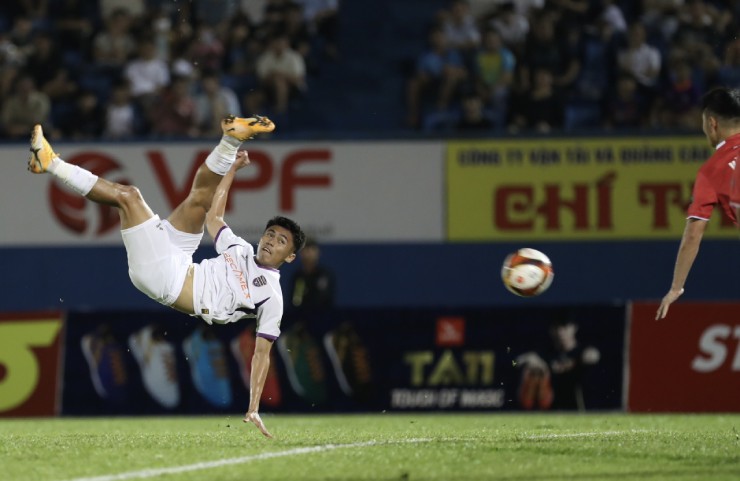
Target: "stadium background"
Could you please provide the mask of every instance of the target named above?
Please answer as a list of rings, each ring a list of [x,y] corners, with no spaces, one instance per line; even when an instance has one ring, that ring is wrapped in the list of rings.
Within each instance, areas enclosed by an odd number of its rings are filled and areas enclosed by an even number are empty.
[[[492,120],[487,130],[458,130],[459,111],[453,105],[441,120],[432,113],[414,128],[406,125],[405,87],[435,14],[448,2],[343,2],[338,11],[338,58],[323,52],[328,39],[312,36],[306,91],[284,113],[265,108],[279,126],[275,135],[250,145],[256,173],[244,176],[228,213],[231,224],[253,241],[265,218],[279,213],[298,218],[321,242],[322,261],[336,273],[336,308],[318,313],[287,309],[284,328],[306,321],[314,341],[296,346],[320,351],[323,378],[288,354],[276,357],[277,397],[263,409],[293,411],[412,409],[550,409],[559,405],[523,395],[528,352],[547,357],[553,323],[574,322],[581,346],[596,348],[600,358],[582,374],[583,405],[562,408],[677,411],[738,410],[738,331],[736,230],[717,213],[687,285],[687,293],[666,322],[652,323],[654,304],[667,289],[696,169],[710,152],[696,124],[684,130],[665,125],[658,89],[643,92],[653,103],[636,125],[613,129],[605,106],[617,77],[607,76],[599,99],[588,98],[577,81],[563,92],[562,122],[546,132],[526,128],[514,132]],[[228,374],[190,362],[183,346],[198,331],[198,323],[153,304],[129,284],[124,252],[111,211],[79,203],[48,179],[29,176],[24,170],[26,146],[5,125],[2,157],[6,159],[1,194],[0,260],[6,273],[0,281],[0,344],[0,414],[15,415],[221,412],[241,409],[246,399],[239,358],[229,348],[250,326],[227,326],[199,343],[217,350]],[[58,53],[78,93],[51,99],[47,124],[56,148],[66,159],[140,187],[156,212],[167,213],[186,188],[191,170],[218,138],[202,132],[195,136],[139,130],[128,137],[112,139],[102,132],[74,131],[76,125],[89,125],[74,107],[85,91],[105,105],[115,84],[92,61],[88,42],[76,50],[60,18],[88,20],[93,32],[102,25],[94,3],[49,1],[3,6],[0,29],[4,47],[17,41],[18,8],[30,10],[29,48],[40,31],[68,48]],[[549,292],[537,299],[519,299],[506,292],[498,277],[504,255],[522,246],[539,248],[553,259],[557,278]],[[165,390],[152,390],[141,363],[131,355],[128,337],[152,324],[163,326],[177,364]],[[367,371],[343,382],[331,357],[323,349],[323,336],[349,324],[355,353],[364,351]],[[718,37],[711,46],[721,66],[714,70],[697,67],[694,90],[730,82],[734,68],[724,56],[729,43]],[[671,52],[680,48],[654,32],[651,39],[663,54],[661,82],[670,82]],[[212,8],[236,9],[236,2],[191,2],[188,22]],[[647,20],[648,7],[617,1],[629,24]],[[5,49],[3,74],[9,86],[25,67]],[[240,95],[259,87],[256,78],[223,73]],[[105,345],[92,362],[82,346],[90,333]],[[713,8],[718,18],[730,17],[726,32],[734,27],[732,11],[721,4],[690,2]],[[182,21],[181,6],[155,3],[175,22]],[[213,374],[212,382],[195,381],[196,372]],[[589,25],[599,25],[596,7],[588,12]],[[683,22],[680,8],[661,14]],[[592,63],[581,56],[582,80]],[[283,269],[283,279],[289,279],[298,265]],[[346,362],[344,376],[358,367]],[[4,91],[4,105],[16,93]]]

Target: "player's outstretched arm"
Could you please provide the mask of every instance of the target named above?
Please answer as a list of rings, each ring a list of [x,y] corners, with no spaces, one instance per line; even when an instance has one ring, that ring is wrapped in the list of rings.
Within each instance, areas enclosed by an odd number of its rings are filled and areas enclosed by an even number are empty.
[[[247,151],[241,149],[237,154],[236,160],[227,173],[224,175],[216,189],[211,206],[206,215],[206,227],[209,233],[214,240],[221,228],[226,225],[224,217],[229,191],[235,177],[236,171],[250,164],[250,162]]]
[[[272,438],[272,436],[265,426],[259,415],[259,405],[268,371],[270,366],[270,352],[273,342],[258,336],[256,342],[252,363],[250,385],[250,402],[248,410],[243,421],[253,423],[261,432],[265,437]]]
[[[677,257],[674,269],[673,279],[670,290],[663,298],[656,314],[656,320],[665,318],[669,310],[669,306],[683,294],[686,280],[698,252],[703,235],[708,221],[690,218],[687,222],[682,238]]]

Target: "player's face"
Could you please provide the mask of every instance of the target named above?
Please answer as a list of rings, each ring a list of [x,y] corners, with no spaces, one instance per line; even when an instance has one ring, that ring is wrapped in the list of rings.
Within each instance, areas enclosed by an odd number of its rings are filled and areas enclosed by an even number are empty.
[[[278,268],[283,262],[292,262],[296,256],[294,252],[292,233],[288,229],[275,225],[266,229],[258,244],[256,259],[259,264],[264,266]]]

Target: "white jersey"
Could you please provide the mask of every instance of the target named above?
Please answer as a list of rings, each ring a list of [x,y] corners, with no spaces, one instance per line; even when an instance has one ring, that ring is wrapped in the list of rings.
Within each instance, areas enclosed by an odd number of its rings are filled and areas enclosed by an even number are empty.
[[[275,340],[280,334],[280,324],[283,312],[283,303],[279,270],[260,266],[255,261],[254,248],[246,241],[233,233],[229,227],[225,226],[217,234],[214,247],[220,255],[194,265],[194,314],[210,324],[214,323],[223,324],[238,321],[242,319],[257,319],[257,336]]]

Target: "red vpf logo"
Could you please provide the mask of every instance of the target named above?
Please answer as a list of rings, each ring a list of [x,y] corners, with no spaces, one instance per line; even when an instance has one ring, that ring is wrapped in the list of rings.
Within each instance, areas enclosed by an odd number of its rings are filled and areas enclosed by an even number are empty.
[[[111,206],[96,203],[96,209],[88,209],[88,200],[63,186],[59,180],[50,182],[49,193],[49,200],[52,211],[59,222],[67,229],[79,235],[87,234],[93,230],[96,236],[100,236],[117,227],[119,223],[119,218],[117,209]],[[85,152],[66,160],[66,162],[77,165],[101,177],[109,177],[109,173],[120,170],[120,165],[113,159],[101,153],[91,152]],[[89,219],[91,212],[97,212],[98,221],[96,223]],[[116,182],[123,184],[131,184],[127,179],[117,179]]]

